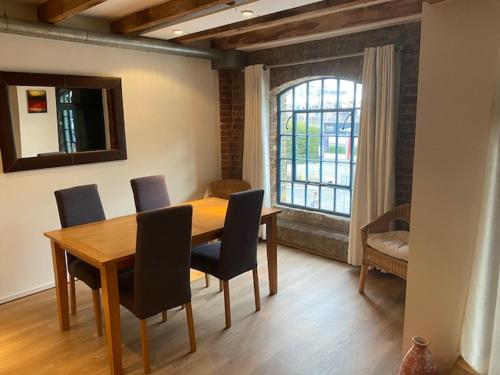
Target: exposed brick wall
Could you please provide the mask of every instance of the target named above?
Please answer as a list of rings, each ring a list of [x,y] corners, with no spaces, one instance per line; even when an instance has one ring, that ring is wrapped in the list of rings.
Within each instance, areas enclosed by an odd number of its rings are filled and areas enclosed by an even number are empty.
[[[244,93],[244,75],[242,71],[219,71],[220,118],[221,158],[222,179],[241,179],[242,173],[243,147],[244,133],[244,108],[245,104]]]
[[[420,23],[412,23],[322,40],[252,52],[249,56],[249,64],[263,63],[271,65],[338,55],[346,55],[362,52],[364,48],[393,43],[403,47],[402,55],[400,99],[396,154],[396,203],[403,203],[411,200],[416,113],[420,31]],[[241,71],[219,72],[221,111],[221,128],[222,172],[223,178],[240,178],[243,146],[244,96],[244,77]],[[362,72],[362,58],[347,59],[271,69],[271,88],[275,89],[291,82],[310,77],[333,75],[360,81]]]

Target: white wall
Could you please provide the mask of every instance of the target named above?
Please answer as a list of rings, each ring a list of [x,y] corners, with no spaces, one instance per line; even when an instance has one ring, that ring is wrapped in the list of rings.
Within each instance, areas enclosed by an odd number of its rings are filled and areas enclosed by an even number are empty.
[[[408,343],[412,335],[427,336],[431,342],[431,349],[442,369],[450,368],[456,358],[475,238],[489,130],[498,56],[500,48],[500,0],[450,0],[436,5],[425,4],[423,13],[415,159],[413,185],[411,247],[408,276],[404,342]]]
[[[134,211],[132,194],[129,185],[130,178],[153,174],[165,174],[173,203],[201,197],[208,183],[220,177],[217,74],[211,70],[209,61],[179,57],[9,35],[0,33],[1,58],[0,70],[29,72],[113,76],[122,78],[128,160],[88,165],[4,174],[0,172],[0,301],[33,289],[53,283],[53,277],[49,243],[41,233],[60,227],[53,191],[62,188],[81,184],[98,183],[107,217],[126,214]]]
[[[21,86],[17,86],[18,113],[18,117],[20,133],[21,153],[22,157],[34,157],[40,153],[59,152],[58,125],[55,88],[51,87]],[[28,113],[27,90],[46,90],[47,109],[46,113]]]

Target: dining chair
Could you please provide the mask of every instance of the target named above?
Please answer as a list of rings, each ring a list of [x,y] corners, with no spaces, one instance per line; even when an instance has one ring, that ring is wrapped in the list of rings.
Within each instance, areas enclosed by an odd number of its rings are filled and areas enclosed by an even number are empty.
[[[191,352],[196,352],[196,344],[191,303],[190,272],[191,239],[192,219],[192,206],[185,205],[145,212],[137,214],[137,238],[134,271],[119,276],[119,293],[120,303],[140,320],[141,344],[142,348],[144,372],[149,374],[150,368],[146,319],[174,307],[185,306]]]
[[[192,250],[191,261],[191,267],[202,272],[212,275],[222,281],[224,294],[226,328],[231,327],[230,295],[229,290],[229,280],[248,271],[253,271],[254,292],[256,311],[260,311],[260,298],[257,265],[257,254],[258,238],[264,190],[251,190],[232,194],[229,199],[221,241],[213,242],[196,247]]]
[[[161,175],[157,175],[151,176],[131,179],[130,182],[132,188],[136,210],[136,212],[142,212],[160,208],[169,207],[171,204],[165,180],[165,176]]]
[[[165,180],[165,176],[161,175],[155,175],[153,176],[149,176],[132,179],[130,182],[132,189],[136,208],[136,212],[140,212],[167,207],[171,204]],[[205,279],[206,287],[210,287],[210,281],[209,276],[205,273]]]
[[[55,196],[62,228],[66,228],[74,226],[105,220],[106,218],[100,198],[97,185],[93,184],[74,187],[55,191]],[[92,291],[94,310],[98,336],[102,336],[101,303],[99,290],[101,286],[100,270],[95,267],[69,253],[66,253],[68,270],[70,277],[70,295],[71,313],[76,315],[76,300],[75,279],[78,279],[85,283]]]

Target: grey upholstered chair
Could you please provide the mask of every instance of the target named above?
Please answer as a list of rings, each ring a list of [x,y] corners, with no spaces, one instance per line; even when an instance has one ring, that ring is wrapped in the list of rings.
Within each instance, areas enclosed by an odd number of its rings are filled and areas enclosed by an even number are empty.
[[[185,305],[187,319],[191,352],[196,351],[196,346],[191,304],[190,269],[192,215],[192,207],[185,205],[139,213],[137,217],[137,241],[134,271],[119,276],[119,283],[120,303],[131,312],[140,320],[144,371],[147,374],[150,370],[147,340],[147,326],[146,319],[174,307]]]
[[[136,212],[142,212],[167,207],[171,204],[165,180],[165,176],[161,175],[157,175],[153,176],[150,176],[133,179],[130,181],[134,197]],[[210,285],[209,275],[205,274],[205,281],[207,289]]]
[[[150,176],[132,179],[130,182],[133,192],[136,210],[138,212],[142,212],[160,208],[168,207],[171,205],[165,180],[165,176],[161,175],[154,176]]]
[[[224,292],[226,328],[231,327],[231,320],[229,286],[229,280],[248,271],[253,271],[254,290],[256,311],[260,311],[260,299],[257,266],[257,257],[258,235],[261,217],[261,213],[264,190],[251,190],[232,194],[230,197],[221,241],[204,244],[193,249],[191,257],[191,267],[214,276],[222,281]]]
[[[84,185],[56,191],[55,196],[58,208],[61,225],[64,228],[105,220],[106,219],[102,204],[99,195],[97,185]],[[70,275],[70,291],[71,313],[76,315],[76,301],[75,278],[79,279],[91,288],[98,336],[102,336],[102,327],[101,312],[100,293],[101,281],[100,270],[67,252],[67,257],[68,271]]]

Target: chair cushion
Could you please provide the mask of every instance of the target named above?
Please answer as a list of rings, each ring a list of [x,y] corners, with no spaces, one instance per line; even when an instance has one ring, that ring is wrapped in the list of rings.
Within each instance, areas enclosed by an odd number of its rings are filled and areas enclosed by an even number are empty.
[[[375,233],[369,234],[367,240],[367,244],[374,249],[380,252],[398,259],[408,261],[409,251],[409,231],[389,231],[391,232]]]
[[[73,276],[87,284],[91,289],[96,290],[101,287],[101,283],[100,272],[97,268],[78,258],[76,258],[68,263],[68,268],[69,274]]]
[[[216,277],[220,278],[220,249],[221,243],[218,241],[198,246],[193,248],[191,254],[191,267],[199,271],[210,274]]]

